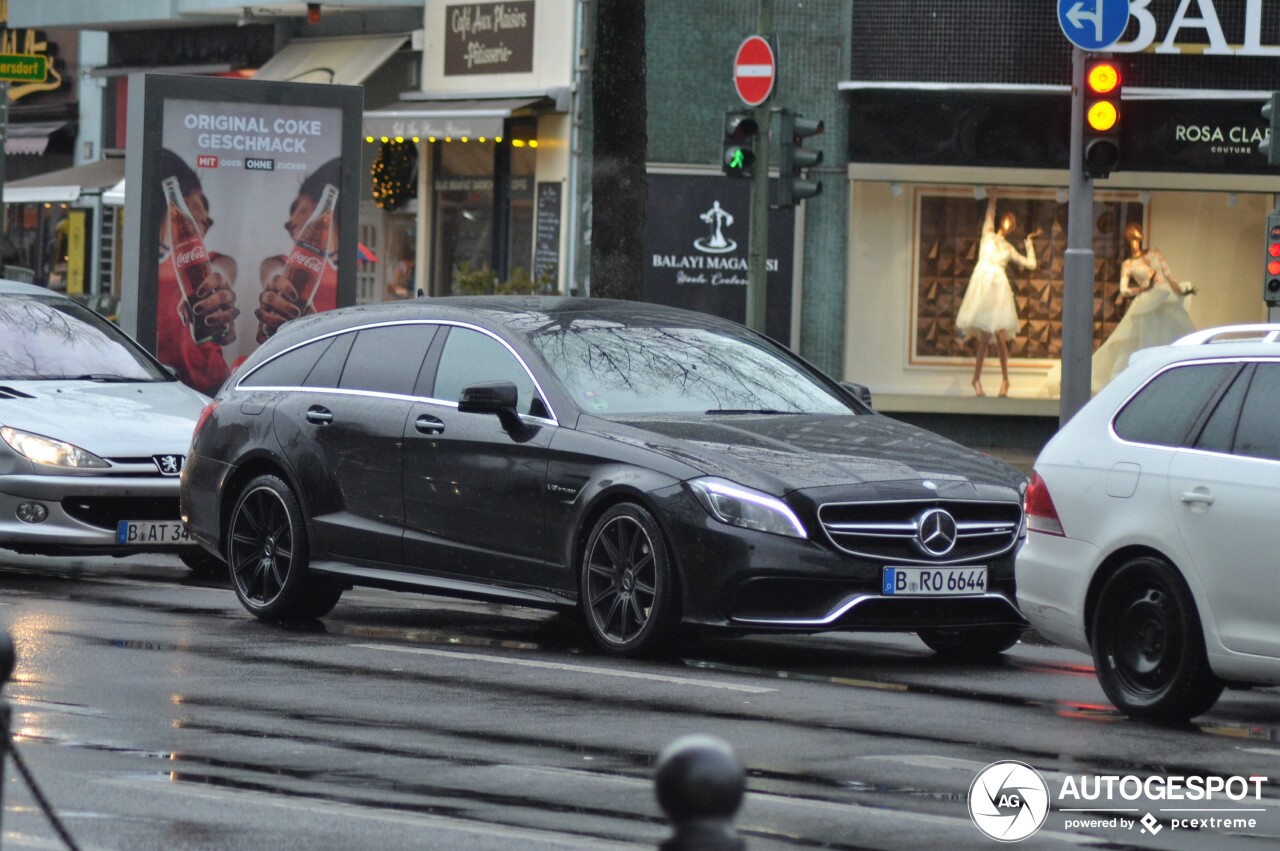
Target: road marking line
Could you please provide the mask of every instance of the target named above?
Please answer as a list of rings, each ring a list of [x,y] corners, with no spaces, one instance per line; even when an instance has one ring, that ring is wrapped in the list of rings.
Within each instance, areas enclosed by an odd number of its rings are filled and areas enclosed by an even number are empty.
[[[678,685],[684,685],[754,694],[774,693],[778,689],[743,685],[712,682],[690,678],[562,663],[558,663],[466,652],[462,652],[369,643],[352,644],[352,647],[450,658],[458,660],[479,661],[525,667],[556,670],[652,681]]]
[[[343,816],[382,822],[419,825],[506,839],[519,843],[537,840],[552,845],[590,849],[636,847],[631,843],[613,842],[531,827],[498,825],[425,813],[413,813],[381,808],[374,803],[365,805],[341,801],[324,800],[322,796],[292,795],[281,793],[206,788],[165,780],[126,778],[110,778],[93,781],[110,785],[143,789],[153,792],[160,789],[198,798],[225,803],[231,801],[315,813],[327,816]]]

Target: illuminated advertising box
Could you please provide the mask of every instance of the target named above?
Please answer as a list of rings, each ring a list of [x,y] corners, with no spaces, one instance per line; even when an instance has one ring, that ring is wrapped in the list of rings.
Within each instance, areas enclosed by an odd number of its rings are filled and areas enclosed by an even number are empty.
[[[120,322],[189,386],[213,394],[235,366],[291,318],[354,303],[363,90],[359,87],[147,74],[130,78],[125,219],[125,270]]]

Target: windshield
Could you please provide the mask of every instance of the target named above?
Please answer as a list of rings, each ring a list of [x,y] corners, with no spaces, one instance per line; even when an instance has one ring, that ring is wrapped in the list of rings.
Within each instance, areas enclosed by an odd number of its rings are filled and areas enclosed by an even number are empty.
[[[143,352],[116,327],[83,306],[64,298],[17,295],[0,295],[0,380],[44,380],[81,378],[102,381],[164,381],[172,378],[146,357]]]
[[[793,413],[854,414],[850,407],[809,372],[760,341],[726,334],[707,328],[672,325],[626,326],[601,322],[574,322],[570,327],[542,330],[530,339],[579,406],[595,414],[613,415],[697,412],[732,414],[767,413]]]

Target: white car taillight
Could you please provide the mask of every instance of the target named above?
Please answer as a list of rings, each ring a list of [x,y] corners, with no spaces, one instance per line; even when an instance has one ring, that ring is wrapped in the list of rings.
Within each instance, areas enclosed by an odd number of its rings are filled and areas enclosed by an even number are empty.
[[[1024,504],[1028,530],[1058,536],[1066,536],[1046,484],[1039,474],[1034,470],[1025,495]]]

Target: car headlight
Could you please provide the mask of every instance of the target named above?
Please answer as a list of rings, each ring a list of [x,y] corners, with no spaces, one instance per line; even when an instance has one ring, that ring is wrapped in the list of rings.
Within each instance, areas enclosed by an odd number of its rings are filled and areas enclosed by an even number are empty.
[[[701,478],[689,481],[688,485],[697,499],[712,517],[725,524],[803,539],[808,537],[804,526],[789,507],[781,499],[719,478]]]
[[[105,468],[110,466],[106,461],[72,444],[8,427],[0,427],[0,436],[15,452],[33,462],[46,465],[81,468]]]

